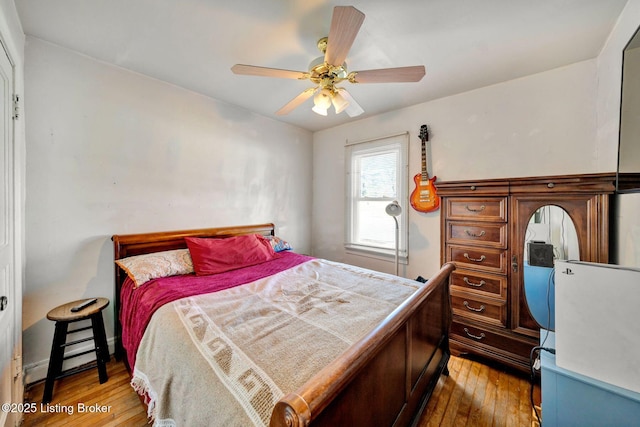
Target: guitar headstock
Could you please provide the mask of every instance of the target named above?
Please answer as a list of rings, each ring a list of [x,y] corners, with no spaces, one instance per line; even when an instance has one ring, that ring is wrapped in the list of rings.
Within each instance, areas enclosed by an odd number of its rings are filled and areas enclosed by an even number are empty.
[[[429,140],[428,128],[426,124],[420,127],[420,136],[419,136],[422,142],[425,142]]]

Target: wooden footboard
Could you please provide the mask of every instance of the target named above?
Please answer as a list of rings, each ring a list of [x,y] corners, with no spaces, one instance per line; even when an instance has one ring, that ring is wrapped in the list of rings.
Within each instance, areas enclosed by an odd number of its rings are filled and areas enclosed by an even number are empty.
[[[404,426],[416,424],[441,374],[448,374],[447,367],[449,356],[448,334],[451,317],[448,278],[455,267],[448,263],[421,289],[393,312],[378,327],[349,349],[338,359],[317,374],[295,393],[288,394],[275,405],[269,426],[332,426],[341,425],[364,426]]]

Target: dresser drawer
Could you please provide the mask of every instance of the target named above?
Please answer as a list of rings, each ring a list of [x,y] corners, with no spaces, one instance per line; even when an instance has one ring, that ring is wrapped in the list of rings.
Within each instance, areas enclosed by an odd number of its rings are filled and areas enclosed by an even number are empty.
[[[489,197],[485,198],[469,197],[451,197],[445,199],[447,216],[446,217],[447,220],[467,220],[482,221],[507,222],[507,199],[504,197]]]
[[[524,360],[528,360],[531,349],[537,343],[529,338],[524,337],[520,338],[506,332],[499,332],[495,331],[490,327],[485,328],[475,325],[467,324],[462,321],[454,319],[451,325],[450,334],[451,340],[460,342],[471,347],[479,347],[492,352],[500,352],[511,357],[518,356]]]
[[[488,246],[502,248],[507,248],[507,223],[473,222],[448,221],[447,226],[446,235],[447,243],[466,244]]]
[[[502,327],[506,327],[507,311],[506,306],[506,302],[497,300],[480,299],[473,296],[473,294],[456,293],[452,291],[451,296],[452,310],[454,314],[463,317],[493,324]]]
[[[469,271],[462,269],[456,269],[450,276],[450,285],[452,291],[461,291],[483,295],[503,300],[506,300],[507,286],[507,280],[506,276],[498,275],[487,273]]]
[[[466,246],[447,245],[447,257],[446,261],[453,261],[457,267],[475,269],[502,274],[507,274],[507,257],[506,250],[493,248],[486,248]]]

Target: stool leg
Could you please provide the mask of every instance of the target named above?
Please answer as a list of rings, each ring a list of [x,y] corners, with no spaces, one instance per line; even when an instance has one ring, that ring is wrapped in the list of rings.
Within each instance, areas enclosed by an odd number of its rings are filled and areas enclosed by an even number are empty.
[[[45,404],[51,402],[52,398],[54,383],[57,376],[59,376],[62,371],[62,367],[64,358],[64,345],[66,341],[68,326],[68,322],[56,322],[54,335],[46,380],[44,390],[42,402]]]
[[[100,383],[105,383],[108,379],[106,364],[110,359],[108,347],[102,314],[103,313],[99,312],[91,316],[92,325],[96,352],[96,357],[99,374]]]

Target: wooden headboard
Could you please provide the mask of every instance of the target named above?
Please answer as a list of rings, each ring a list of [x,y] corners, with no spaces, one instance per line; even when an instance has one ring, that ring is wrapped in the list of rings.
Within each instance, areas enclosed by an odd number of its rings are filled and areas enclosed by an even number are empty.
[[[112,239],[114,246],[114,261],[120,259],[132,256],[164,251],[187,248],[185,237],[220,238],[251,234],[270,235],[275,235],[275,226],[271,223],[263,224],[184,230],[122,235],[113,235]],[[120,361],[124,351],[121,337],[122,327],[119,314],[120,310],[120,295],[122,286],[127,277],[126,273],[114,262],[115,272],[115,293],[114,297],[115,323],[115,358]]]

